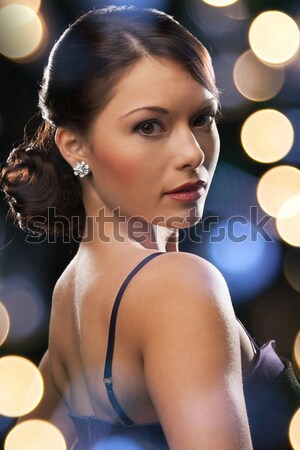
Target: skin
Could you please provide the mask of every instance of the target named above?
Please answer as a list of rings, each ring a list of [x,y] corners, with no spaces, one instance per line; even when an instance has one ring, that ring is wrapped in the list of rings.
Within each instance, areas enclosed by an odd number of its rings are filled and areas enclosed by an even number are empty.
[[[78,161],[85,160],[90,165],[92,176],[82,178],[83,199],[89,221],[86,227],[87,236],[92,232],[93,239],[84,239],[77,254],[56,284],[51,315],[49,349],[40,366],[45,379],[46,394],[40,405],[29,417],[42,417],[52,421],[63,431],[70,447],[74,439],[74,430],[66,416],[69,410],[78,415],[93,415],[111,421],[118,420],[108,400],[102,380],[111,308],[119,288],[126,276],[143,258],[157,250],[166,253],[151,261],[135,276],[126,289],[119,309],[113,365],[114,390],[119,401],[130,418],[136,423],[161,422],[171,450],[200,449],[252,449],[242,388],[242,377],[249,373],[254,355],[248,338],[235,319],[226,283],[220,273],[208,262],[194,255],[178,251],[177,230],[194,224],[200,219],[219,154],[219,138],[214,118],[218,106],[214,97],[177,64],[166,60],[145,57],[127,71],[118,83],[115,96],[93,122],[88,136],[81,137],[64,128],[57,129],[56,142],[65,160],[73,166]],[[193,182],[200,178],[207,181],[207,188],[198,201],[179,201],[166,196],[166,192],[188,181]],[[139,233],[133,232],[131,218],[136,218],[143,229]]]

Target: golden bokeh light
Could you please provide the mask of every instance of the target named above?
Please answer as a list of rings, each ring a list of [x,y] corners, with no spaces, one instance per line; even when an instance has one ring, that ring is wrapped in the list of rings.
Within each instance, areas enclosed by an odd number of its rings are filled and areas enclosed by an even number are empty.
[[[0,358],[0,396],[1,400],[0,405],[0,414],[10,417],[16,417],[24,415],[33,410],[41,400],[43,393],[43,380],[40,372],[38,369],[32,362],[25,358],[18,356],[11,355]]]
[[[262,209],[268,214],[274,217],[279,217],[279,214],[287,214],[287,210],[279,212],[281,208],[287,200],[299,194],[300,190],[300,170],[292,166],[283,165],[281,166],[277,166],[268,170],[261,178],[258,183],[257,190],[257,199]]]
[[[65,450],[67,449],[64,437],[58,428],[46,421],[34,419],[35,420],[29,420],[22,422],[14,427],[9,433],[6,438],[4,446],[4,450]]]
[[[288,15],[279,11],[267,11],[258,15],[251,24],[249,31],[249,42],[252,49],[259,59],[271,64],[283,64],[291,61],[298,52],[300,44],[300,34],[298,26],[294,20]]]
[[[41,44],[43,39],[43,24],[39,17],[32,9],[27,6],[18,4],[11,4],[0,9],[0,53],[11,59],[23,59],[36,52]]]
[[[296,252],[292,251],[292,249],[288,249],[285,254],[284,259],[283,266],[285,277],[288,282],[292,288],[296,291],[300,293],[300,275],[299,277],[300,271],[300,251]],[[299,370],[300,368],[300,352],[299,354]],[[300,340],[300,335],[299,338]]]
[[[277,219],[288,219],[296,216],[300,211],[300,190],[298,194],[299,195],[294,195],[286,200],[281,207],[278,213]]]
[[[290,423],[289,430],[289,437],[291,445],[294,450],[300,450],[300,431],[299,433],[300,427],[300,408],[299,408],[294,415]]]
[[[0,344],[1,346],[4,342],[7,336],[9,331],[10,323],[9,315],[6,308],[4,304],[0,301]]]
[[[239,0],[203,0],[203,2],[212,6],[219,7],[225,7],[233,4],[237,2]]]
[[[0,0],[0,8],[17,3],[17,4],[24,5],[28,7],[37,13],[39,11],[41,4],[41,0]]]
[[[242,95],[251,100],[256,101],[265,101],[275,96],[282,88],[285,78],[284,70],[281,68],[272,68],[267,66],[257,59],[252,50],[248,50],[241,55],[236,62],[234,67],[233,76],[236,87]]]
[[[294,360],[297,366],[297,369],[300,370],[300,331],[299,331],[296,337],[294,345],[293,354]],[[299,429],[300,431],[300,428]]]
[[[241,139],[243,147],[248,155],[255,160],[264,163],[269,163],[277,161],[283,158],[288,153],[292,146],[294,141],[294,133],[293,126],[285,115],[278,111],[273,109],[265,109],[256,112],[249,116],[243,125],[241,132]]]
[[[296,247],[300,247],[300,189],[299,194],[289,198],[281,207],[279,211],[278,217],[276,219],[276,226],[279,234],[282,239],[289,244]]]

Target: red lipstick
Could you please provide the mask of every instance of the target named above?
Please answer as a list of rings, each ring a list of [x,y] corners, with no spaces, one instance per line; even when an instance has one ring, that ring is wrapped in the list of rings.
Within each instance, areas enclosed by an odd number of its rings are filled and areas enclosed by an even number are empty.
[[[203,194],[207,185],[207,183],[203,180],[198,180],[197,182],[191,183],[192,182],[185,183],[179,186],[172,190],[165,193],[165,194],[174,199],[181,200],[189,201],[194,200],[198,200]]]

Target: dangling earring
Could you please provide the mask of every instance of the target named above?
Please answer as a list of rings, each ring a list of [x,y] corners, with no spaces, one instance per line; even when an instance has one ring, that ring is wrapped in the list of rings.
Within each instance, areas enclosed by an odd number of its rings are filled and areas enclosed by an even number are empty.
[[[74,172],[74,175],[77,176],[81,177],[81,178],[86,176],[90,171],[89,165],[84,161],[80,161],[82,162],[77,162],[73,168]]]

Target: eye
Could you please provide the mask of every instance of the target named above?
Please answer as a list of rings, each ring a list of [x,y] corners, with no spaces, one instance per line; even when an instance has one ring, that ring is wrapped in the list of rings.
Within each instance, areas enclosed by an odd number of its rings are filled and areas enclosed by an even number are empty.
[[[197,127],[210,128],[214,122],[216,117],[216,114],[212,113],[208,114],[204,114],[200,116],[194,121],[193,126]]]
[[[135,127],[135,131],[139,132],[141,135],[148,136],[155,135],[160,133],[163,131],[163,127],[162,126],[159,122],[153,120],[149,120],[144,122],[143,122],[138,125]]]

